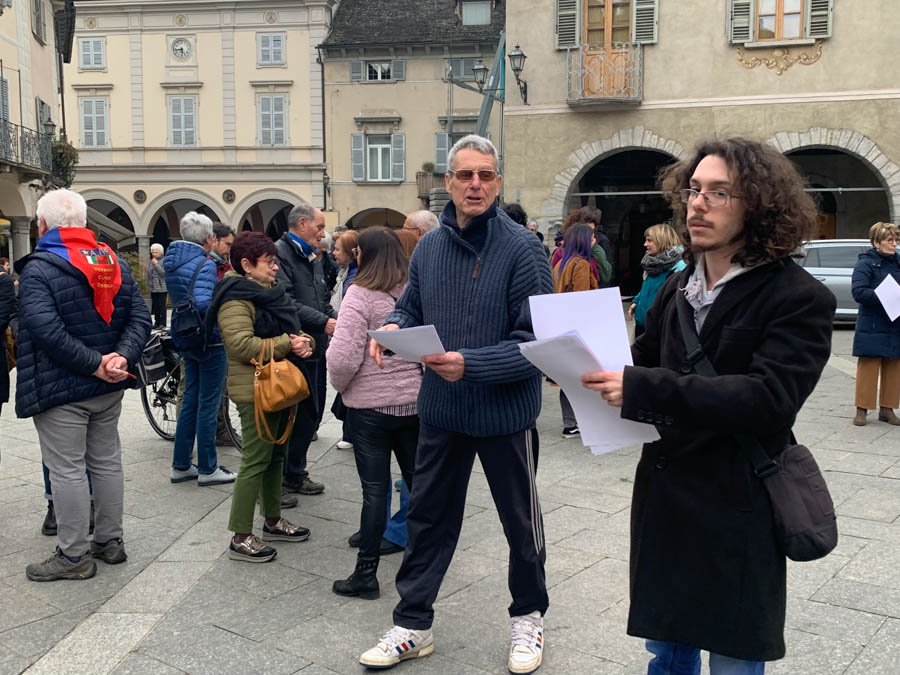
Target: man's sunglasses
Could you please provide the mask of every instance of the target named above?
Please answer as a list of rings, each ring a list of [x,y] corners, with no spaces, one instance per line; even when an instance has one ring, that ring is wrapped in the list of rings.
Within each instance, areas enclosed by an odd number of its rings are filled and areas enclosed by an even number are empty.
[[[456,171],[450,170],[448,173],[455,176],[457,180],[464,182],[468,182],[472,180],[476,174],[477,174],[481,182],[492,182],[499,175],[496,171],[490,170],[479,170],[477,171],[465,169]]]

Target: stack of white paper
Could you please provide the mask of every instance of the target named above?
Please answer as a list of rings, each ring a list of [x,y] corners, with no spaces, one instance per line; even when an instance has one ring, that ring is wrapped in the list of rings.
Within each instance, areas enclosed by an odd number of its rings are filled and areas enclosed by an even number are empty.
[[[565,391],[577,419],[583,444],[597,454],[660,439],[656,429],[651,425],[625,420],[620,417],[621,409],[609,406],[599,393],[583,388],[581,375],[601,370],[618,371],[632,364],[629,341],[618,288],[582,292],[532,296],[530,302],[533,326],[537,341],[519,345],[523,355],[558,384]]]
[[[900,315],[900,286],[892,275],[888,274],[875,290],[875,293],[892,322],[896,320]]]
[[[386,331],[367,330],[367,334],[374,340],[399,357],[408,361],[422,363],[422,356],[439,355],[446,353],[434,326],[430,324],[411,328]]]

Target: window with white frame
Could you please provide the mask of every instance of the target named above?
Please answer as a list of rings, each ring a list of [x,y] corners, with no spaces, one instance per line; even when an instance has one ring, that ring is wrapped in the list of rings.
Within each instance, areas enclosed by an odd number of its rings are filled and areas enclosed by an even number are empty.
[[[400,133],[386,134],[369,134],[357,133],[351,135],[351,153],[352,181],[357,182],[387,182],[402,183],[405,179],[405,134]]]
[[[474,73],[473,69],[476,62],[475,57],[464,57],[462,58],[454,58],[448,59],[448,67],[454,79],[461,80],[474,80]]]
[[[89,148],[108,147],[108,98],[80,98],[81,139],[82,147]]]
[[[266,146],[281,146],[287,143],[286,127],[287,109],[287,96],[283,94],[267,94],[258,96],[258,129],[259,145]]]
[[[391,62],[366,62],[366,80],[370,81],[391,80]]]
[[[79,66],[81,70],[96,69],[102,69],[106,67],[105,52],[105,38],[79,38],[78,42],[79,46]]]
[[[45,19],[45,13],[44,0],[31,0],[32,22],[32,31],[35,36],[42,44],[46,44]]]
[[[281,65],[285,63],[285,55],[284,51],[285,37],[285,33],[257,33],[258,53],[258,65],[262,66],[273,65]]]
[[[809,41],[829,38],[832,34],[834,0],[728,0],[727,13],[729,42],[752,47],[761,47],[777,43],[789,44],[794,41]]]
[[[406,63],[402,58],[389,61],[374,61],[370,62],[362,61],[350,61],[350,82],[363,81],[367,82],[392,81],[405,80]]]
[[[490,0],[480,1],[464,1],[462,4],[462,25],[489,25],[491,22],[491,4]]]
[[[170,96],[168,100],[169,106],[170,136],[170,145],[177,147],[191,147],[197,145],[196,130],[196,114],[197,100],[195,96]]]

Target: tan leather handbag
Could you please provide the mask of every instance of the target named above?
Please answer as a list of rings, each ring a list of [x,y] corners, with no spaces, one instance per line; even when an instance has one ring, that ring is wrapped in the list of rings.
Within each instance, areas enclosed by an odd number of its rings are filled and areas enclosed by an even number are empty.
[[[274,356],[274,338],[262,339],[262,346],[258,358],[250,361],[255,366],[254,381],[254,408],[257,431],[262,440],[269,443],[282,444],[289,438],[295,419],[296,410],[292,408],[286,429],[280,438],[276,439],[267,424],[264,413],[269,413],[291,408],[310,395],[309,386],[302,372],[294,364],[287,360],[275,361]]]

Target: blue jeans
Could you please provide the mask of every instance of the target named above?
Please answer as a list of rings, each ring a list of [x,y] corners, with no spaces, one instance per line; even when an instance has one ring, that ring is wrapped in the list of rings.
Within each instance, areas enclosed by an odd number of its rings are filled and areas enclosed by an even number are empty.
[[[400,506],[396,514],[391,517],[391,498],[393,490],[389,488],[387,499],[387,510],[388,522],[383,537],[396,545],[406,548],[408,537],[406,522],[406,518],[410,500],[410,495],[406,480],[401,481],[400,496]]]
[[[215,441],[219,411],[227,373],[227,358],[223,346],[209,348],[204,352],[187,352],[183,354],[185,385],[182,407],[178,416],[174,443],[173,468],[183,470],[190,468],[195,437],[197,440],[197,464],[200,474],[210,474],[218,467]]]
[[[656,656],[648,663],[648,675],[699,675],[701,667],[700,650],[690,646],[660,641],[646,640],[646,649]],[[763,675],[765,667],[765,662],[741,660],[710,652],[709,659],[710,675]]]

